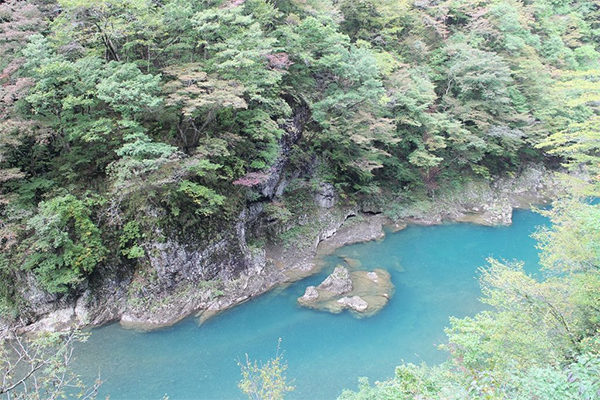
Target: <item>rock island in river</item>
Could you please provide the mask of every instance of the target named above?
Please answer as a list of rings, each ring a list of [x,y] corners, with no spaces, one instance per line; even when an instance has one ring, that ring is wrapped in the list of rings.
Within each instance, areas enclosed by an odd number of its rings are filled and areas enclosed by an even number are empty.
[[[394,288],[388,272],[382,269],[376,269],[372,271],[355,271],[349,272],[347,268],[340,265],[318,286],[307,286],[304,295],[298,298],[298,303],[303,306],[334,313],[339,313],[347,309],[357,316],[361,317],[374,315],[385,306],[393,293]]]

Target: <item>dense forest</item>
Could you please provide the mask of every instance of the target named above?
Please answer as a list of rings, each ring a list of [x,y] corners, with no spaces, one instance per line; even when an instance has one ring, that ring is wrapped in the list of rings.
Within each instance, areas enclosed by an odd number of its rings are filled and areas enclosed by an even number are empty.
[[[448,330],[450,361],[438,367],[399,366],[393,379],[372,385],[362,380],[359,392],[343,392],[342,399],[600,399],[600,207],[590,199],[600,194],[600,6],[596,0],[153,0],[13,0],[0,4],[0,267],[0,314],[8,323],[27,317],[28,306],[22,289],[34,287],[61,300],[81,292],[89,279],[110,266],[138,273],[148,268],[146,242],[160,238],[212,240],[234,225],[249,204],[268,202],[262,211],[274,225],[288,226],[298,212],[298,199],[328,183],[342,202],[358,202],[386,197],[404,202],[436,196],[467,181],[516,175],[530,163],[570,173],[567,194],[546,212],[554,225],[537,233],[545,278],[541,283],[526,275],[518,264],[506,265],[492,259],[482,274],[483,301],[493,307],[471,318],[451,320]],[[275,194],[271,182],[275,173],[290,182],[283,192]]]

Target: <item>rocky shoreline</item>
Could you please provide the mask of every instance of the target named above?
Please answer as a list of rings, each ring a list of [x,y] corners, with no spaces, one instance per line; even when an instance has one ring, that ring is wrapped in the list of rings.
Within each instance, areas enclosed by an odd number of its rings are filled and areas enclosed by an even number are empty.
[[[552,173],[535,164],[516,177],[500,178],[493,182],[472,182],[454,193],[448,193],[437,198],[409,203],[393,202],[382,205],[364,204],[345,205],[336,203],[334,194],[328,186],[315,195],[316,211],[302,220],[304,225],[316,228],[306,231],[298,241],[285,247],[278,243],[267,243],[262,247],[248,248],[244,223],[238,224],[233,240],[240,250],[239,255],[230,254],[223,267],[210,279],[196,279],[193,274],[201,263],[210,263],[212,252],[221,251],[228,244],[220,241],[211,249],[196,250],[168,244],[161,244],[164,248],[152,262],[159,270],[156,280],[181,274],[178,282],[165,294],[144,297],[142,289],[141,295],[131,296],[131,286],[135,284],[136,276],[130,283],[111,286],[110,292],[99,292],[93,295],[89,289],[76,299],[57,305],[32,323],[15,326],[5,325],[0,334],[63,330],[73,326],[96,326],[118,320],[124,327],[147,330],[170,326],[191,315],[196,315],[201,321],[279,286],[291,283],[320,270],[322,256],[331,253],[340,247],[355,243],[381,239],[385,236],[384,227],[393,231],[402,229],[409,224],[435,225],[448,221],[473,223],[487,225],[510,225],[514,208],[529,208],[533,205],[547,202],[558,195],[561,186]],[[240,261],[244,268],[239,269]]]

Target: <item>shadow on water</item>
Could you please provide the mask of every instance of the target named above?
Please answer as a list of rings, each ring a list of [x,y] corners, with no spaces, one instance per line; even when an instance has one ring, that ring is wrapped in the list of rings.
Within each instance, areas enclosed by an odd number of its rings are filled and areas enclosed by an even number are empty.
[[[80,348],[76,367],[85,376],[95,376],[99,371],[104,381],[100,395],[110,394],[111,399],[159,399],[166,393],[172,399],[243,399],[237,387],[240,375],[236,361],[244,359],[246,352],[253,359],[265,360],[274,356],[278,338],[283,338],[282,347],[289,365],[288,377],[293,378],[296,389],[288,399],[320,399],[335,398],[343,388],[355,388],[357,376],[367,376],[373,380],[392,376],[396,365],[403,361],[412,362],[440,363],[447,356],[435,347],[446,340],[442,329],[448,324],[449,316],[461,317],[474,314],[484,307],[477,301],[480,294],[476,271],[491,256],[501,259],[524,261],[526,270],[532,273],[537,270],[538,259],[534,241],[529,236],[537,226],[548,223],[545,218],[532,212],[519,210],[514,212],[513,225],[506,227],[487,227],[468,224],[451,224],[429,227],[411,226],[400,232],[388,234],[384,240],[348,246],[327,257],[327,267],[320,273],[291,285],[283,290],[272,292],[212,318],[200,327],[194,319],[188,319],[172,327],[148,333],[125,330],[115,323],[95,330],[89,341]],[[343,256],[359,260],[361,269],[385,268],[389,271],[395,287],[394,296],[381,312],[370,318],[357,319],[346,313],[336,315],[300,308],[295,299],[302,295],[306,286],[320,283],[335,265],[343,261]]]

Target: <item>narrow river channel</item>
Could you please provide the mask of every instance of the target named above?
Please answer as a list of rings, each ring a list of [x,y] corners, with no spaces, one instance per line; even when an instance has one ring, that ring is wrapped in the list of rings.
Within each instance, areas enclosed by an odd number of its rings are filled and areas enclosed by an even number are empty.
[[[508,227],[487,227],[469,224],[449,224],[437,226],[410,226],[403,231],[388,234],[384,240],[343,247],[326,259],[327,266],[321,273],[246,303],[211,319],[200,327],[193,317],[169,328],[147,333],[126,330],[115,324],[93,330],[90,340],[79,348],[76,369],[88,377],[100,374],[103,382],[100,399],[109,394],[111,399],[160,399],[166,394],[171,399],[244,399],[237,386],[241,373],[236,361],[244,359],[247,352],[251,359],[266,360],[275,354],[278,338],[282,338],[282,348],[289,366],[287,374],[297,388],[288,399],[333,399],[345,388],[355,388],[358,376],[367,376],[373,381],[394,375],[394,367],[403,361],[430,364],[442,362],[447,355],[435,347],[446,339],[443,330],[450,316],[461,317],[474,314],[484,307],[479,302],[478,268],[485,265],[487,257],[525,261],[526,271],[535,272],[539,264],[534,240],[528,236],[540,225],[548,223],[544,217],[529,211],[514,211],[513,224]],[[371,318],[358,319],[346,313],[336,315],[300,308],[295,302],[307,285],[319,283],[345,256],[357,260],[364,269],[383,268],[389,270],[396,291],[385,309]]]

